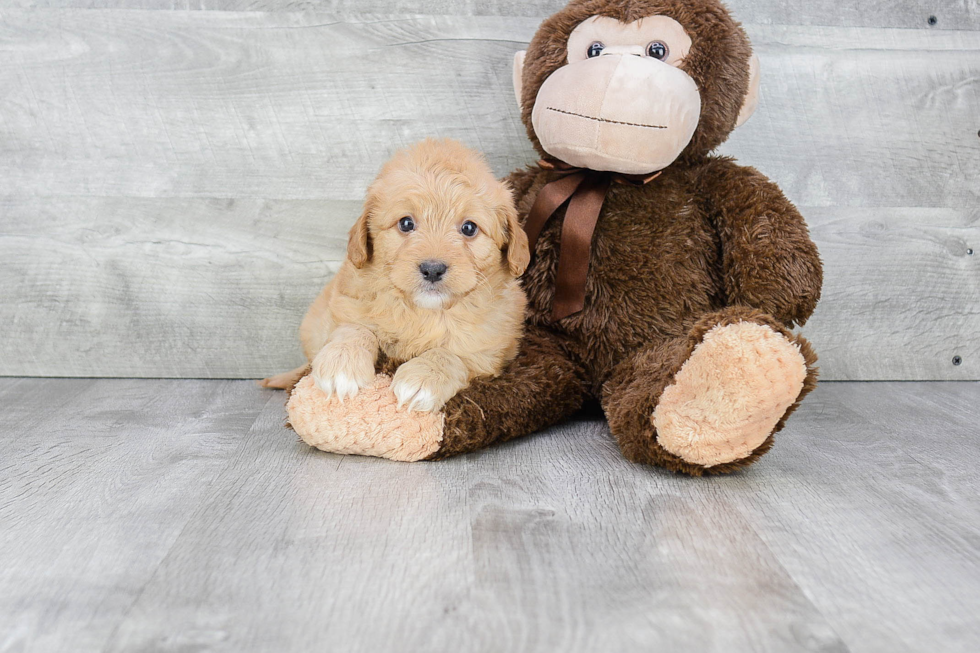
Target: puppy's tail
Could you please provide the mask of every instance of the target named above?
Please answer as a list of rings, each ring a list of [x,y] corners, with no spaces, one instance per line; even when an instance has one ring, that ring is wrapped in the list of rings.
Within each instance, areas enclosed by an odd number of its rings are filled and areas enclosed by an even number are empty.
[[[290,392],[299,380],[309,372],[309,365],[304,365],[291,371],[278,374],[258,381],[258,383],[261,387],[277,389],[282,389]]]

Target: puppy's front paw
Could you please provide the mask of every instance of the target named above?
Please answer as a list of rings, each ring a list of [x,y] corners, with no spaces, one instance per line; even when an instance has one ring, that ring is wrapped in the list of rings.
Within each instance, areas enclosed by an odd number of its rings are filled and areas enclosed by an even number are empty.
[[[360,389],[370,384],[375,378],[374,360],[370,351],[341,343],[328,343],[316,356],[312,364],[312,376],[317,387],[328,397],[335,394],[341,400],[356,395]]]
[[[439,374],[427,361],[416,358],[401,365],[394,375],[391,386],[399,407],[406,405],[410,411],[431,412],[438,412],[448,400],[454,396],[458,389],[447,384],[444,375]]]

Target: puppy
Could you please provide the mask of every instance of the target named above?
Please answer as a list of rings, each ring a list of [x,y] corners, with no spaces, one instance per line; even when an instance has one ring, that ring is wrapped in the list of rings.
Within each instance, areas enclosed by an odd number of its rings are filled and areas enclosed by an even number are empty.
[[[496,180],[483,158],[453,140],[429,140],[397,153],[383,168],[368,190],[363,212],[350,231],[347,258],[333,280],[327,284],[310,308],[301,325],[300,338],[318,388],[343,400],[373,382],[379,351],[400,364],[390,385],[399,405],[407,405],[410,410],[437,411],[476,376],[495,376],[517,354],[527,302],[517,279],[527,267],[530,255],[526,235],[520,226],[509,187]],[[302,376],[305,367],[264,380],[266,387],[290,387]]]

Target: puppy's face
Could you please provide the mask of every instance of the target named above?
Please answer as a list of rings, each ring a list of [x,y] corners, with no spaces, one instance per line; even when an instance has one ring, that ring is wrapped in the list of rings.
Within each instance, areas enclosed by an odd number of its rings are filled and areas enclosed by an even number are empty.
[[[464,182],[439,175],[424,177],[409,174],[406,178],[393,180],[393,190],[398,189],[373,221],[374,254],[379,262],[384,261],[389,281],[420,309],[443,309],[473,290],[479,282],[503,267],[502,247],[505,241],[506,226],[490,204]]]
[[[510,191],[493,177],[492,173],[480,157],[451,141],[427,141],[401,154],[388,163],[369,190],[361,227],[355,225],[351,235],[352,262],[359,267],[369,265],[417,308],[437,310],[447,308],[482,284],[495,284],[504,276],[512,278],[522,273],[528,261],[527,239],[518,223]]]

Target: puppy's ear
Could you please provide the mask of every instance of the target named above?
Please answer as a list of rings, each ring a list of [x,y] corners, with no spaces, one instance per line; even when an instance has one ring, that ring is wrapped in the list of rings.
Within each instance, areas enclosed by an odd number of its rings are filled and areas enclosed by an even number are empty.
[[[361,269],[370,259],[371,253],[371,246],[368,225],[369,218],[373,209],[373,203],[369,197],[365,202],[362,213],[350,230],[349,235],[347,256],[355,268]]]
[[[507,228],[507,235],[506,256],[509,269],[515,277],[521,276],[528,266],[530,259],[529,245],[527,235],[518,220],[518,215],[511,199],[511,190],[505,186],[505,194],[507,199],[498,210]]]

